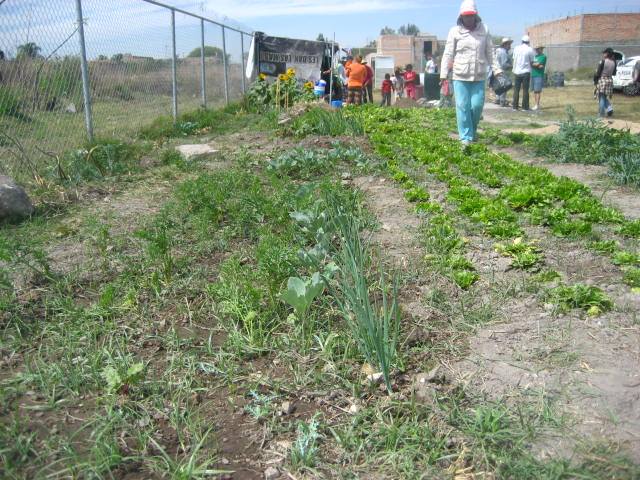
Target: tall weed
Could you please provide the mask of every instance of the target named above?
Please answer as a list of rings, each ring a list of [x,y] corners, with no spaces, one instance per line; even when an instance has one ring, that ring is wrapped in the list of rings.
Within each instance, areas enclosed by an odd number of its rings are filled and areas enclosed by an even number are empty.
[[[291,130],[294,135],[302,137],[310,134],[328,136],[341,136],[345,135],[354,136],[359,136],[364,134],[364,128],[363,123],[360,117],[348,116],[339,110],[331,111],[321,108],[315,108],[298,117],[292,123]]]
[[[357,218],[350,215],[345,215],[340,205],[330,201],[331,214],[341,238],[342,243],[336,259],[340,272],[338,283],[338,293],[334,295],[343,318],[355,334],[360,351],[369,363],[378,366],[382,372],[388,391],[392,390],[390,375],[391,369],[398,359],[398,341],[400,321],[400,309],[398,303],[398,281],[396,276],[390,286],[380,265],[375,270],[375,280],[373,284],[366,275],[370,268],[370,253],[360,237],[361,224]]]
[[[598,120],[592,119],[581,121],[570,120],[561,124],[560,130],[557,134],[544,136],[535,141],[535,152],[557,162],[589,164],[606,164],[613,158],[637,152],[640,148],[640,137],[629,132],[615,129],[609,128]]]

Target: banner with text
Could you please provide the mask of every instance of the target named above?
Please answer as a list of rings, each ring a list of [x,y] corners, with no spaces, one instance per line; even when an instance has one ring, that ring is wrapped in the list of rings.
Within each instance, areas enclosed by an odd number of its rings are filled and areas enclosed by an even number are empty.
[[[326,44],[322,42],[267,36],[262,35],[258,40],[258,57],[259,73],[263,73],[269,76],[277,76],[286,72],[288,68],[293,68],[298,78],[302,80],[309,80],[314,82],[320,79],[322,62],[325,52]]]

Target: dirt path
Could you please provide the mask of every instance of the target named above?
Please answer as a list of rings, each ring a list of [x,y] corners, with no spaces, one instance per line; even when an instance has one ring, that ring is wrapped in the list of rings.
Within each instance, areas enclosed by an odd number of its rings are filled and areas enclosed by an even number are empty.
[[[558,121],[545,120],[541,119],[535,112],[524,112],[520,111],[516,112],[509,108],[504,108],[492,103],[486,103],[483,112],[483,120],[488,123],[496,125],[507,125],[510,127],[502,130],[506,133],[517,132],[522,132],[534,135],[538,135],[553,134],[558,132],[560,127]],[[636,134],[640,134],[640,123],[612,118],[602,121],[608,126],[615,129],[628,130],[632,133]]]
[[[366,176],[355,179],[355,186],[366,193],[368,205],[381,224],[381,228],[374,233],[373,241],[382,248],[384,253],[395,260],[401,265],[405,267],[411,262],[420,257],[420,250],[417,245],[416,238],[420,224],[421,223],[417,216],[409,211],[410,205],[403,197],[401,191],[393,185],[391,181],[381,177]]]

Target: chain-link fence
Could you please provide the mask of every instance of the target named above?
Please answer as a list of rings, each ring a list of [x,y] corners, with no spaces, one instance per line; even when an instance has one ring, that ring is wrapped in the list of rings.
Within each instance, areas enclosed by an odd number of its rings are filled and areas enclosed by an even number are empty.
[[[246,87],[243,72],[252,36],[250,32],[150,0],[50,0],[43,2],[20,0],[0,0],[0,163],[0,173],[19,177],[41,171],[44,165],[51,165],[55,156],[95,138],[129,138],[160,115],[174,115],[204,106],[209,108],[223,105],[241,97]]]

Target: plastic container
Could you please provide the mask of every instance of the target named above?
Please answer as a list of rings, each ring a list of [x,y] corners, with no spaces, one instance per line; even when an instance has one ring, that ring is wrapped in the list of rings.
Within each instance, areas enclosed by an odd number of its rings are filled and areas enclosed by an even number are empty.
[[[556,72],[554,76],[554,81],[553,85],[556,87],[564,87],[565,83],[565,76],[564,72]]]
[[[315,84],[314,89],[314,94],[318,96],[321,96],[325,94],[326,86],[326,81],[322,80],[320,80]]]
[[[332,107],[337,109],[342,108],[343,102],[340,100],[333,100],[331,103],[331,105]]]

